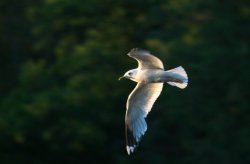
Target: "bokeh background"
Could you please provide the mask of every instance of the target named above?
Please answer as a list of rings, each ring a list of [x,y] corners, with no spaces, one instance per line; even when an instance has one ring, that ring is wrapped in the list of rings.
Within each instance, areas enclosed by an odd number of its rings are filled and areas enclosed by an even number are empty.
[[[249,55],[250,41],[250,0],[101,0],[0,0],[0,164],[52,164],[57,163],[74,164],[97,163],[136,164],[140,163],[157,164],[244,164],[250,163],[250,111],[249,105],[250,91],[249,87],[250,81]],[[125,148],[124,125],[125,105],[127,97],[136,84],[128,80],[118,81],[118,77],[128,70],[137,67],[137,62],[126,55],[134,46],[147,49],[164,61],[167,70],[181,65],[185,68],[189,76],[189,86],[183,90],[166,85],[152,112],[148,116],[148,130],[135,154],[128,157]]]

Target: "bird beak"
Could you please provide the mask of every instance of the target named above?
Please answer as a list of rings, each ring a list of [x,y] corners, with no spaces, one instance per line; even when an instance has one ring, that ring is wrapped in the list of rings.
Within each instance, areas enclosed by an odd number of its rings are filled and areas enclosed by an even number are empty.
[[[120,80],[124,78],[124,76],[121,76],[121,78],[120,76],[118,80]]]

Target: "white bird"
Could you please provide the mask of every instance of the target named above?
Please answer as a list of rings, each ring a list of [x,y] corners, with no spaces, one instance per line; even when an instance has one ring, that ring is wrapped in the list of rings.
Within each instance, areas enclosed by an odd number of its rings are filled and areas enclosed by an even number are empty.
[[[159,96],[161,92],[163,87],[163,83],[167,83],[173,86],[183,89],[187,86],[188,82],[188,78],[186,73],[184,69],[180,66],[176,68],[166,71],[164,71],[164,67],[160,59],[152,55],[149,51],[137,48],[133,48],[127,55],[137,60],[138,64],[138,68],[127,71],[119,80],[122,78],[126,78],[131,80],[137,82],[137,84],[135,88],[128,97],[126,105],[125,126],[126,148],[128,154],[135,152],[134,151],[147,129],[147,125],[145,119],[147,115],[150,111],[154,103]]]

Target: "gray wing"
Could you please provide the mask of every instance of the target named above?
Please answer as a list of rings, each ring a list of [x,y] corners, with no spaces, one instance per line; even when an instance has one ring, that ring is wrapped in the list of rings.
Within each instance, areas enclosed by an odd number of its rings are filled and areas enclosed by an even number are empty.
[[[138,83],[134,90],[132,92],[129,96],[127,102],[127,109],[125,119],[125,128],[126,142],[126,146],[128,154],[133,153],[135,148],[136,148],[142,136],[143,136],[147,129],[147,125],[145,119],[145,118],[150,111],[154,103],[159,96],[161,92],[163,87],[163,83],[147,83],[149,84],[142,83]]]
[[[138,67],[141,69],[162,69],[163,71],[164,67],[160,59],[154,56],[148,51],[137,48],[135,48],[131,50],[128,54],[128,56],[129,56],[137,60],[138,62]]]

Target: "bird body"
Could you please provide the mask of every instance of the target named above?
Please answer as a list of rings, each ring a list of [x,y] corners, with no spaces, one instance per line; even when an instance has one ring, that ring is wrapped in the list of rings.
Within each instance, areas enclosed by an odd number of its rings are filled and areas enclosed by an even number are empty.
[[[166,71],[159,69],[133,69],[128,72],[133,74],[130,76],[130,80],[141,83],[162,83],[172,81],[178,81],[178,80],[183,78],[177,74],[170,71]],[[177,79],[176,77],[177,75]]]
[[[138,144],[142,137],[145,133],[147,129],[147,125],[145,119],[147,115],[151,110],[155,101],[159,96],[161,92],[163,87],[163,83],[167,83],[173,86],[178,87],[182,89],[186,87],[188,83],[188,79],[187,75],[185,71],[181,66],[164,72],[164,67],[160,59],[154,56],[148,51],[136,48],[130,51],[128,55],[138,61],[138,68],[127,71],[120,79],[124,77],[133,81],[137,82],[136,86],[129,96],[126,104],[125,127],[126,147],[128,154],[133,153]]]

